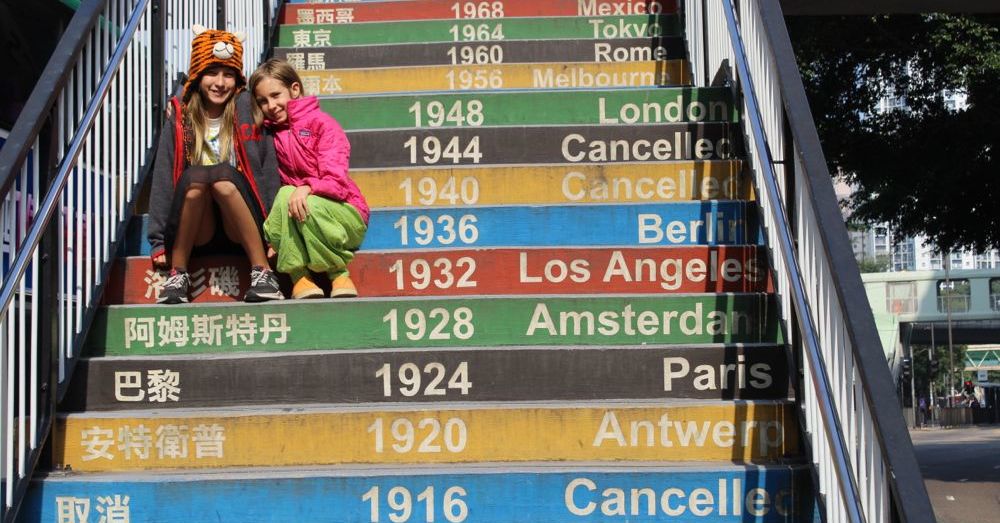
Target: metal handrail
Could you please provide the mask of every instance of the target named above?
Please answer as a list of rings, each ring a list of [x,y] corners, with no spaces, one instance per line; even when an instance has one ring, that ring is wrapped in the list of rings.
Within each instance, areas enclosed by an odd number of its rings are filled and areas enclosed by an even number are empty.
[[[131,199],[146,177],[154,154],[163,102],[174,87],[167,82],[172,73],[188,66],[182,49],[167,56],[166,45],[182,48],[191,22],[256,32],[243,64],[251,69],[271,45],[265,29],[275,18],[284,0],[197,0],[201,9],[193,13],[189,0],[85,0],[71,21],[0,155],[0,226],[14,231],[17,251],[8,270],[0,269],[0,382],[4,383],[0,405],[0,467],[3,481],[0,521],[14,521],[52,424],[56,404],[71,377],[113,263],[117,245],[132,214]],[[33,157],[33,179],[28,174],[28,155]]]
[[[820,353],[817,332],[804,289],[802,273],[796,255],[790,226],[779,205],[770,205],[771,217],[778,226],[778,245],[770,247],[779,249],[790,282],[791,300],[805,352],[810,362],[809,366],[815,385],[825,428],[827,433],[840,487],[845,494],[849,520],[853,523],[862,523],[866,521],[863,511],[857,485],[853,478],[849,461],[845,433],[836,414],[832,399],[833,393],[825,363]],[[771,202],[781,201],[774,161],[764,133],[764,126],[745,49],[736,17],[736,7],[732,0],[723,0],[726,4],[724,11],[729,29],[730,42],[733,47],[737,73],[748,109],[745,114],[750,123],[750,129],[755,138],[756,153],[762,158],[764,188],[754,187],[758,195],[764,192]]]
[[[820,224],[819,231],[827,262],[833,268],[831,275],[836,302],[850,327],[846,332],[855,362],[855,369],[872,415],[874,433],[879,442],[895,519],[910,523],[925,522],[932,523],[936,520],[897,398],[895,385],[887,368],[878,333],[833,188],[830,175],[808,104],[778,0],[763,0],[762,16],[775,62],[779,72],[777,79],[784,109],[788,115],[789,129],[805,173],[803,189],[808,193]]]
[[[18,438],[24,439],[24,420],[37,412],[26,412],[25,395],[32,394],[31,411],[38,409],[36,388],[25,391],[24,359],[32,358],[32,384],[38,379],[38,352],[59,349],[38,342],[47,327],[44,322],[27,325],[22,311],[26,308],[24,276],[30,263],[35,267],[32,276],[32,324],[39,318],[34,311],[46,306],[34,298],[44,294],[39,292],[38,264],[48,264],[46,258],[40,258],[38,250],[40,242],[60,202],[71,170],[75,169],[78,157],[115,75],[131,43],[133,35],[146,15],[145,8],[150,0],[136,0],[127,24],[120,31],[114,52],[109,56],[100,80],[94,91],[68,149],[63,156],[58,173],[49,186],[40,207],[31,217],[32,223],[18,246],[18,252],[0,286],[0,317],[4,317],[9,338],[4,340],[4,366],[11,370],[16,357],[21,363],[21,392],[17,395],[20,432]],[[2,461],[6,480],[4,487],[4,502],[0,509],[5,521],[14,520],[43,443],[50,431],[56,399],[54,381],[58,381],[53,370],[49,369],[48,378],[41,386],[46,392],[40,420],[32,420],[30,450],[22,442],[15,456],[12,442],[14,398],[13,384],[9,382],[3,398],[4,419],[2,421],[6,452]],[[72,51],[51,61],[45,70],[49,79],[55,78],[58,84],[65,84],[86,43],[100,40],[90,32],[100,21],[100,15],[106,6],[102,1],[94,0],[83,5],[72,23],[73,30],[66,37],[77,41]],[[22,117],[32,119],[31,129],[23,128],[15,141],[15,148],[0,165],[7,165],[11,157],[24,157],[29,143],[38,144],[37,136],[44,125],[43,118],[62,95],[61,88],[53,88],[44,101]],[[15,172],[20,171],[14,158],[14,167],[4,172],[7,178],[5,190],[9,196]],[[18,318],[11,307],[15,297],[19,297],[18,307],[22,312]],[[21,333],[16,347],[12,334],[15,330]],[[31,97],[37,103],[40,89],[36,87]],[[50,288],[56,287],[51,279],[41,285]],[[110,43],[102,41],[98,45],[107,50]],[[15,459],[20,467],[14,471]],[[28,220],[25,212],[21,219]]]
[[[809,383],[798,392],[801,419],[814,465],[819,500],[827,521],[844,521],[861,516],[870,521],[934,522],[934,516],[898,403],[896,393],[833,189],[778,0],[683,0],[696,85],[711,85],[728,75],[736,84],[735,93],[746,105],[745,133],[755,152],[750,162],[758,187],[774,186],[757,192],[767,227],[782,317],[793,337],[793,356],[802,357],[801,367],[811,367],[801,380]],[[727,64],[752,74],[727,72]],[[850,485],[845,492],[844,472],[850,473]],[[796,333],[803,338],[801,344],[794,341]],[[828,423],[831,411],[837,423]],[[817,356],[823,366],[812,364]]]
[[[102,105],[114,75],[112,73],[117,70],[143,15],[143,11],[150,0],[136,0],[135,12],[122,32],[123,36],[105,69],[95,93],[87,107],[77,132],[67,150],[58,172],[43,201],[24,242],[21,246],[21,253],[17,256],[0,289],[0,310],[6,310],[10,305],[19,282],[30,262],[29,254],[37,248],[43,231],[48,225],[56,208],[57,200],[61,197],[71,170],[75,168],[78,155],[96,116]]]
[[[52,86],[50,89],[34,89],[4,145],[0,152],[0,194],[7,194],[21,165],[26,161],[28,154],[45,123],[45,116],[56,102],[61,88],[72,71],[72,65],[76,60],[85,44],[85,35],[99,19],[102,11],[100,2],[89,2],[80,7],[72,18],[46,67],[36,85]]]

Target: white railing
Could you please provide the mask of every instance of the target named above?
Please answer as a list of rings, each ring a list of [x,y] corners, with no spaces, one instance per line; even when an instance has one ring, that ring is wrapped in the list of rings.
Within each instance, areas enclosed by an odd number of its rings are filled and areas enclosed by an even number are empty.
[[[280,0],[94,0],[82,3],[57,48],[72,54],[54,54],[0,154],[0,179],[5,191],[0,204],[0,228],[6,249],[0,272],[0,379],[3,383],[0,404],[0,473],[2,477],[0,521],[12,520],[51,424],[54,406],[72,373],[127,220],[132,216],[131,202],[151,161],[165,99],[173,91],[178,74],[187,70],[193,23],[242,31],[246,34],[244,62],[249,73],[267,49],[267,27],[271,25],[281,4]]]
[[[786,332],[798,334],[796,346],[804,371],[798,402],[826,522],[935,521],[898,405],[872,318],[816,136],[777,0],[683,0],[687,36],[696,85],[730,84],[742,107],[741,130],[745,140]]]
[[[164,42],[165,68],[164,73],[168,84],[174,82],[180,74],[185,74],[189,68],[192,34],[192,25],[196,23],[212,28],[217,28],[217,0],[163,0],[164,18]]]

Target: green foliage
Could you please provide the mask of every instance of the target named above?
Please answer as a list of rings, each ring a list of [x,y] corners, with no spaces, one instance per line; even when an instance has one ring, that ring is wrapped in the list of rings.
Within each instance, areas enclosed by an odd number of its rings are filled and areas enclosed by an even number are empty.
[[[849,203],[853,220],[868,223],[886,222],[905,235],[924,234],[944,250],[966,246],[982,250],[1000,247],[1000,55],[1000,16],[899,15],[870,17],[790,17],[787,22],[814,117],[832,174],[842,173],[859,188]],[[967,93],[969,108],[963,112],[948,109],[943,91]],[[908,109],[877,113],[879,100],[892,95],[903,98]]]
[[[949,359],[947,343],[945,339],[943,344],[936,344],[933,358],[939,361],[938,371],[930,377],[930,365],[928,355],[931,347],[915,345],[911,347],[913,354],[913,375],[917,396],[928,396],[928,378],[932,379],[934,384],[935,396],[944,396],[948,389],[948,365]],[[962,384],[962,375],[965,365],[965,354],[967,347],[963,345],[953,345],[953,357],[954,365],[952,369],[956,388]],[[908,383],[907,386],[907,395],[909,394]]]
[[[888,257],[884,256],[878,256],[874,258],[865,258],[858,262],[859,271],[862,273],[868,273],[887,272],[890,267],[890,263]]]

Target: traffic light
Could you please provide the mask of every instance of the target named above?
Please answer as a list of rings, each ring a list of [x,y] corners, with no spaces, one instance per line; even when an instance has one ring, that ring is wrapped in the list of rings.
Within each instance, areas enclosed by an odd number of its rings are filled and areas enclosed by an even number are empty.
[[[903,357],[901,363],[901,377],[905,380],[910,379],[912,372],[912,361],[910,357]]]
[[[940,365],[940,360],[930,360],[929,368],[930,372],[932,378],[938,375]]]

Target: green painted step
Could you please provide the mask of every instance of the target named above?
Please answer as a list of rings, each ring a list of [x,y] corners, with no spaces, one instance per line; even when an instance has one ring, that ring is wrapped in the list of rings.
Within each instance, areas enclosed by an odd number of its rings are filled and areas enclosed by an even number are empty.
[[[682,35],[684,25],[678,16],[671,15],[654,18],[644,15],[633,16],[510,18],[499,20],[441,20],[320,25],[284,25],[279,28],[277,47],[329,47],[347,45],[409,43],[494,41],[507,40],[633,38]]]
[[[593,296],[473,297],[421,299],[376,298],[372,299],[271,302],[264,304],[218,304],[195,306],[111,306],[99,312],[85,350],[90,356],[115,355],[151,355],[338,349],[582,345],[617,345],[724,343],[782,343],[774,295],[757,293],[732,293],[659,296]]]
[[[602,90],[481,92],[456,94],[446,93],[368,96],[338,96],[321,98],[321,105],[324,111],[335,117],[346,130],[405,128],[509,126],[532,125],[565,125],[702,122],[738,121],[738,109],[732,105],[729,89],[721,88],[653,88]]]

